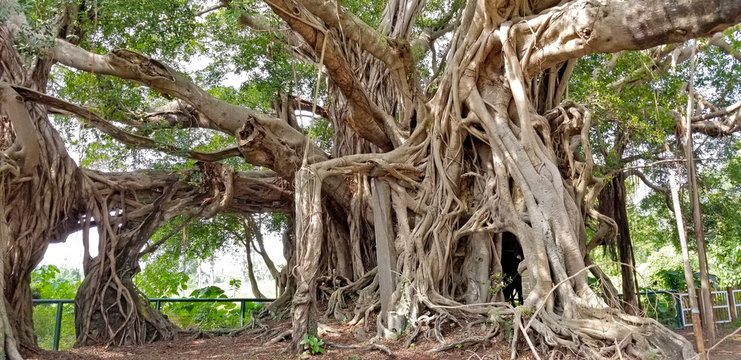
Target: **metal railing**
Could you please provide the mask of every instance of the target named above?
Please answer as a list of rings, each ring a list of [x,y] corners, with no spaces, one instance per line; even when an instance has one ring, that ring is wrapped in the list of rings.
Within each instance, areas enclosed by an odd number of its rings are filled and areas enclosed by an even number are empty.
[[[676,314],[674,319],[674,323],[675,329],[681,329],[684,325],[681,301],[680,295],[677,290],[657,290],[653,291],[641,291],[636,294],[640,297],[641,296],[646,297],[646,299],[641,300],[642,305],[644,311],[647,311],[652,304],[650,301],[649,295],[657,296],[662,295],[670,297],[672,301],[673,310]],[[620,299],[622,305],[623,298],[623,294],[618,294],[618,298]],[[664,324],[665,326],[669,326],[669,324]]]
[[[227,303],[231,303],[240,302],[240,326],[244,326],[246,311],[246,302],[261,303],[266,303],[274,301],[276,299],[258,298],[149,298],[150,304],[154,303],[155,309],[159,311],[162,303],[216,303],[220,302]],[[58,351],[60,342],[63,311],[64,304],[74,304],[74,300],[70,299],[32,299],[33,305],[50,304],[57,304],[56,310],[55,323],[52,347],[54,351]]]

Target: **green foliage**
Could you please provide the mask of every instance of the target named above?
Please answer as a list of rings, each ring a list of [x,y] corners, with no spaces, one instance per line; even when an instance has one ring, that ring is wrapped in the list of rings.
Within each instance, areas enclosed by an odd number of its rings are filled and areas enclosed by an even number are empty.
[[[161,311],[169,316],[167,317],[181,328],[191,328],[196,327],[202,330],[209,330],[221,328],[232,328],[239,327],[240,323],[240,307],[238,303],[224,302],[190,303],[186,302],[184,303],[166,303],[162,305]],[[227,298],[224,290],[215,286],[202,287],[191,292],[188,297],[202,299]],[[252,312],[263,308],[261,303],[246,302],[245,305],[245,323],[249,322]]]
[[[164,254],[147,263],[143,271],[135,276],[134,281],[137,287],[145,294],[150,297],[176,297],[188,288],[187,284],[190,278],[186,273],[172,270],[179,268],[179,260],[177,254]]]
[[[492,285],[488,290],[490,293],[495,295],[511,284],[514,279],[512,277],[506,276],[501,272],[490,275],[489,281]]]
[[[334,144],[333,137],[333,129],[330,122],[327,118],[322,117],[315,120],[314,121],[309,130],[309,135],[322,150],[329,152]]]
[[[178,0],[140,1],[116,0],[107,0],[103,3],[92,3],[93,21],[84,22],[86,32],[96,35],[86,42],[110,48],[125,48],[148,55],[167,56],[183,56],[193,52],[196,48],[195,37],[199,25],[196,21],[190,0]]]
[[[81,275],[76,269],[60,269],[52,265],[45,265],[34,270],[31,276],[32,297],[42,299],[73,299],[80,283]],[[53,338],[57,307],[57,304],[43,304],[34,306],[33,311],[34,328],[40,348],[51,349],[53,345]],[[60,349],[67,349],[72,347],[75,341],[74,324],[74,308],[70,303],[63,306],[62,324],[60,336]]]
[[[77,288],[80,283],[81,275],[77,269],[60,269],[53,265],[45,265],[33,270],[31,278],[31,285],[32,293],[35,298],[46,299],[70,299],[74,298]]]
[[[667,294],[663,293],[659,294],[649,293],[646,295],[641,295],[641,304],[646,313],[646,317],[652,318],[658,321],[665,326],[672,329],[680,328],[683,325],[678,322],[677,316],[682,316],[677,313],[679,298],[676,294]]]
[[[326,350],[323,348],[324,342],[313,335],[308,335],[307,333],[300,343],[302,345],[304,345],[305,350],[304,354],[319,355],[325,354]]]
[[[720,153],[721,157],[728,160],[716,170],[710,168],[703,172],[701,180],[705,186],[701,201],[703,206],[704,222],[708,240],[708,254],[718,261],[711,263],[715,266],[713,270],[718,276],[721,284],[724,286],[741,287],[741,184],[741,142],[735,140],[726,148],[730,149],[724,153]]]

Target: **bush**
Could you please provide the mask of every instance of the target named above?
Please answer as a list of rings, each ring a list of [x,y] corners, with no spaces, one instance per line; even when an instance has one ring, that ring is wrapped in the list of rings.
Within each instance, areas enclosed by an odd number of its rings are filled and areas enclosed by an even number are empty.
[[[235,328],[240,326],[240,308],[237,302],[226,302],[190,303],[186,302],[184,303],[170,303],[164,304],[161,308],[162,312],[166,314],[171,321],[182,328],[190,328],[195,327],[204,330],[210,330],[222,328]],[[209,286],[203,288],[194,290],[189,296],[191,298],[208,299],[206,298],[227,298],[223,289],[215,286]],[[248,302],[245,305],[245,323],[249,322],[252,312],[261,308],[263,304]]]
[[[33,297],[40,299],[73,299],[80,282],[81,277],[78,270],[60,269],[52,265],[45,265],[34,270],[31,277],[31,286]],[[39,346],[46,349],[52,349],[57,304],[40,304],[33,307],[34,328],[38,339]],[[74,322],[74,306],[67,304],[63,306],[62,323],[60,337],[60,350],[71,348],[75,343]]]

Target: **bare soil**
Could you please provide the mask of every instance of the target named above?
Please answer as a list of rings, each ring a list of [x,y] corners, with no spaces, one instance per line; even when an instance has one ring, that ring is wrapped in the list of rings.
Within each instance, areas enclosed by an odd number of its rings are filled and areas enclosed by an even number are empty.
[[[717,344],[718,345],[713,349],[712,349],[709,355],[709,360],[741,360],[741,331],[734,334],[735,331],[740,329],[728,328],[719,328],[717,335],[718,340],[726,339]],[[695,342],[695,336],[692,328],[688,327],[678,332],[686,337],[694,346]],[[709,347],[706,344],[706,349]]]
[[[78,348],[59,352],[49,351],[33,354],[26,354],[26,359],[51,360],[81,360],[114,359],[158,360],[171,359],[212,359],[216,360],[237,359],[241,360],[284,359],[294,360],[301,357],[285,353],[287,342],[280,342],[270,345],[265,345],[270,339],[264,335],[247,333],[237,336],[216,336],[209,338],[195,338],[185,336],[176,340],[139,346],[109,347],[95,346]],[[327,359],[354,360],[366,359],[373,360],[385,359],[458,360],[510,359],[509,341],[502,335],[498,335],[488,342],[475,345],[456,347],[444,352],[430,353],[429,350],[440,345],[438,341],[420,336],[412,347],[404,348],[404,341],[384,340],[378,343],[392,351],[392,357],[381,351],[368,349],[372,335],[367,333],[361,327],[351,327],[332,323],[321,336],[323,340],[336,344],[366,347],[361,349],[341,349],[325,344],[326,354],[318,357],[302,356],[306,358]],[[710,360],[741,360],[741,332],[731,335],[736,329],[720,328],[719,339],[732,335],[710,352]],[[456,328],[445,334],[445,340],[450,343],[471,336],[464,329]],[[518,359],[530,360],[535,358],[522,343]],[[287,321],[270,326],[274,333],[288,329],[290,325]],[[691,328],[678,331],[694,344],[694,335]],[[554,358],[577,359],[575,357],[562,354]]]
[[[46,351],[36,354],[26,354],[27,359],[49,360],[53,359],[66,360],[119,359],[154,360],[169,359],[212,359],[217,360],[236,359],[245,360],[315,358],[320,360],[325,359],[357,360],[364,359],[376,360],[381,359],[418,359],[422,360],[439,359],[452,360],[465,359],[490,360],[511,358],[509,343],[503,335],[498,335],[488,342],[474,345],[457,347],[441,353],[430,353],[429,350],[440,345],[435,339],[429,340],[420,335],[412,347],[404,348],[404,339],[399,341],[385,340],[378,343],[392,351],[391,357],[382,351],[368,349],[372,335],[365,332],[361,326],[353,328],[339,324],[332,324],[321,337],[325,341],[342,345],[365,346],[365,349],[339,349],[330,345],[325,345],[326,355],[313,357],[292,355],[284,352],[287,347],[287,342],[280,342],[270,345],[265,345],[270,339],[262,335],[246,333],[238,336],[219,336],[196,339],[184,337],[173,341],[159,342],[141,346],[106,347],[98,346],[82,347],[60,352]],[[458,327],[445,334],[445,341],[452,342],[471,336]],[[523,348],[518,359],[533,359],[523,342]],[[290,323],[271,324],[271,329],[284,330],[289,328]]]

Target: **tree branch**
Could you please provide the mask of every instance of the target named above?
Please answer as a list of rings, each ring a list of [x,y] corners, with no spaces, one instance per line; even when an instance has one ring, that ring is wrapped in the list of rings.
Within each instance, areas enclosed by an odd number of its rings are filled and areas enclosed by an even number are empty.
[[[400,143],[394,120],[390,115],[385,113],[375,104],[371,102],[364,88],[347,62],[339,45],[322,24],[317,24],[312,14],[298,4],[290,5],[284,0],[271,0],[267,2],[279,16],[295,31],[302,36],[307,43],[314,48],[316,53],[323,53],[323,64],[326,68],[329,76],[347,99],[351,107],[352,116],[348,117],[348,123],[355,132],[386,151],[393,149],[395,143]]]
[[[537,47],[526,64],[526,74],[533,75],[558,63],[592,53],[611,53],[623,50],[633,50],[646,49],[662,44],[681,42],[691,38],[709,36],[741,21],[741,2],[734,0],[697,0],[625,1],[613,0],[602,3],[584,0],[571,3],[557,10],[559,14],[546,13],[518,23],[514,26],[518,39],[517,44],[519,53],[523,54],[529,46]],[[547,26],[540,36],[531,30],[541,26]]]
[[[5,151],[8,156],[22,164],[21,173],[24,175],[30,175],[39,163],[40,159],[40,146],[36,128],[24,103],[22,98],[12,85],[0,81],[0,116],[6,115],[10,120],[15,131],[16,137],[12,145]]]
[[[54,97],[26,88],[18,86],[12,86],[18,93],[28,100],[41,103],[55,109],[61,110],[75,116],[87,124],[92,126],[116,139],[122,143],[144,149],[151,149],[163,152],[172,155],[186,157],[202,161],[213,162],[242,155],[237,147],[232,147],[216,152],[202,152],[183,149],[172,145],[161,143],[146,137],[129,133],[113,125],[90,110]]]
[[[629,169],[624,172],[626,178],[632,175],[636,176],[641,179],[644,184],[653,190],[665,194],[669,194],[669,189],[654,183],[647,178],[640,170],[633,168],[634,169]]]
[[[195,13],[194,15],[197,17],[204,15],[213,11],[215,11],[219,9],[227,7],[226,6],[226,5],[222,3],[209,7]]]
[[[718,37],[714,36],[709,41],[709,43],[721,49],[727,53],[735,58],[736,60],[741,61],[741,52],[733,49],[730,44],[725,41],[722,37]]]
[[[115,76],[120,78],[134,81],[161,92],[183,100],[212,122],[214,128],[235,135],[239,149],[247,162],[272,169],[287,181],[292,181],[296,172],[301,166],[304,151],[310,164],[328,160],[329,156],[312,142],[306,140],[306,136],[292,127],[285,121],[215,98],[196,85],[191,80],[160,62],[127,50],[116,50],[106,55],[95,54],[62,40],[56,40],[55,46],[50,52],[60,63],[84,71]],[[337,176],[326,177],[323,183],[323,191],[337,204],[346,211],[350,211],[350,191],[344,178]]]
[[[390,39],[369,26],[355,15],[347,11],[336,3],[336,1],[312,0],[303,0],[302,3],[304,7],[319,18],[328,25],[340,31],[341,35],[355,42],[365,51],[384,63],[392,74],[401,82],[406,82],[405,67],[402,61],[402,57],[399,52],[387,44],[394,43],[393,39]],[[265,0],[269,4],[276,0]]]

